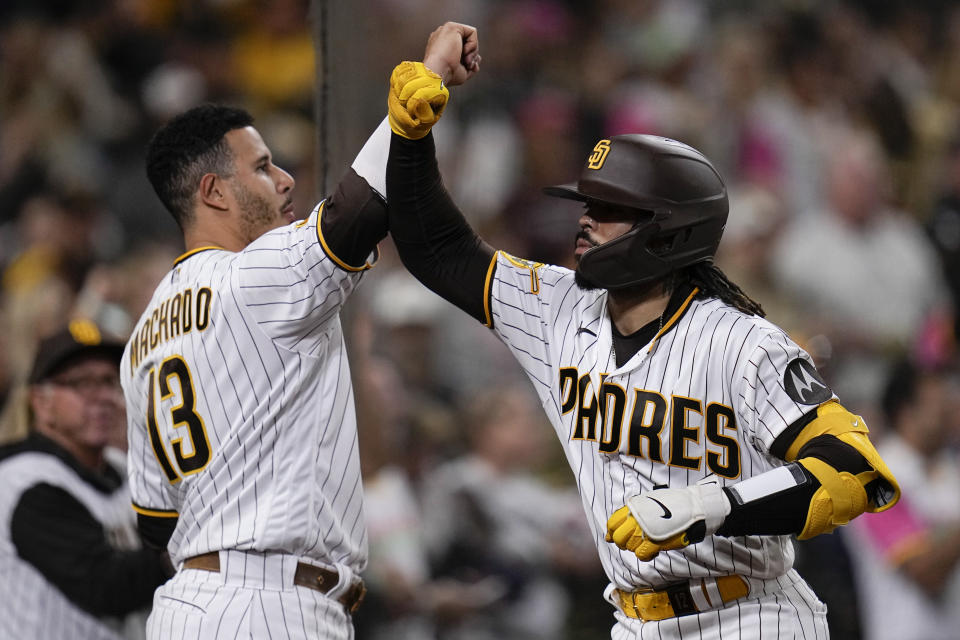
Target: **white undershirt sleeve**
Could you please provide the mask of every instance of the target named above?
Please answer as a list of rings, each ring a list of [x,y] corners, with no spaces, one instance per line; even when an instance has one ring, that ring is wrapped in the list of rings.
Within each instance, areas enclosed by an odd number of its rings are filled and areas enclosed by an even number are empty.
[[[386,116],[368,139],[351,165],[355,172],[366,180],[370,186],[382,197],[386,200],[386,169],[391,137],[391,130]]]

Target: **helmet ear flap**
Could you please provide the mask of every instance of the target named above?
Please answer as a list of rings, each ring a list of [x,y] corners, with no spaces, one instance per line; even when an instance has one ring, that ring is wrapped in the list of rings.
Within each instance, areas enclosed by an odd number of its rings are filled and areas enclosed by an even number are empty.
[[[606,289],[619,289],[646,283],[667,275],[672,268],[669,262],[650,250],[650,244],[660,231],[660,224],[653,222],[636,226],[626,233],[599,246],[590,249],[582,254],[576,270],[586,282],[595,287]],[[641,272],[636,268],[636,264],[643,264],[644,268]]]
[[[647,244],[647,250],[654,255],[660,257],[670,255],[674,250],[677,244],[679,233],[675,232],[662,235],[652,238]]]
[[[678,229],[672,232],[667,232],[657,235],[649,240],[646,247],[649,252],[658,257],[665,257],[670,256],[678,252],[684,245],[690,241],[693,235],[693,229],[689,227],[681,229]]]

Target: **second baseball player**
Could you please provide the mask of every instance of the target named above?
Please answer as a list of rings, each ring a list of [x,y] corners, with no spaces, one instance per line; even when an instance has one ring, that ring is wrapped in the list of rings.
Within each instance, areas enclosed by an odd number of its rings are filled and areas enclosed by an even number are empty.
[[[405,62],[394,70],[388,103],[393,134],[387,172],[390,230],[406,267],[431,289],[490,327],[512,352],[532,382],[564,448],[610,585],[604,595],[614,608],[613,638],[755,639],[828,637],[825,607],[793,568],[792,534],[804,538],[826,533],[865,512],[891,508],[900,494],[895,480],[871,443],[864,422],[840,404],[808,356],[783,330],[764,319],[762,309],[712,263],[728,214],[727,190],[721,177],[704,155],[677,141],[649,135],[623,135],[597,141],[575,184],[548,188],[547,194],[584,202],[575,248],[576,270],[530,262],[493,249],[474,233],[445,191],[437,168],[432,133],[418,121],[443,110],[446,94],[442,81],[454,66],[431,69]],[[413,100],[411,86],[430,100]]]

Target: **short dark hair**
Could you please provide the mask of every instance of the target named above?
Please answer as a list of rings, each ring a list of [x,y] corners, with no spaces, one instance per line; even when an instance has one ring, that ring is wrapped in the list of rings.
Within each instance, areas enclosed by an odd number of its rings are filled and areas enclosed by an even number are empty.
[[[147,176],[158,196],[182,229],[192,214],[193,199],[203,175],[210,172],[228,176],[233,173],[232,154],[223,136],[230,131],[248,126],[253,123],[253,117],[244,109],[212,104],[203,104],[176,116],[154,134],[147,147],[146,162]]]

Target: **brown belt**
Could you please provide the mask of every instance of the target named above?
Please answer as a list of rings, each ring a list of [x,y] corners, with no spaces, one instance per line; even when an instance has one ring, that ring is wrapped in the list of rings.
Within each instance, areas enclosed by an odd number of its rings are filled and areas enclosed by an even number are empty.
[[[738,575],[730,575],[714,578],[694,579],[658,590],[647,590],[630,592],[616,591],[621,611],[629,617],[646,621],[655,621],[698,613],[719,608],[729,602],[748,596],[750,588],[746,579]]]
[[[294,584],[315,590],[325,594],[335,587],[339,581],[339,576],[337,572],[312,565],[298,562],[296,568],[293,580]],[[337,599],[352,615],[358,609],[365,596],[366,591],[363,581],[358,579],[351,585],[349,589]],[[183,563],[183,568],[194,569],[216,572],[220,572],[220,561],[218,552],[211,552],[188,558]]]

